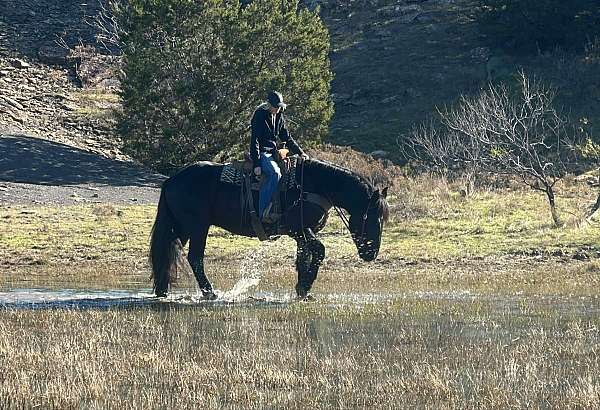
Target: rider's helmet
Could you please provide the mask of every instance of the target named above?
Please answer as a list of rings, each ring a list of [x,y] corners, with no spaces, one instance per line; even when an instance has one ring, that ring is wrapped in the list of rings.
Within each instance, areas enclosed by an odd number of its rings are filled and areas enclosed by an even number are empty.
[[[282,111],[286,109],[287,105],[283,102],[283,98],[281,93],[276,91],[270,91],[267,96],[267,100],[270,105],[275,108],[280,107]]]

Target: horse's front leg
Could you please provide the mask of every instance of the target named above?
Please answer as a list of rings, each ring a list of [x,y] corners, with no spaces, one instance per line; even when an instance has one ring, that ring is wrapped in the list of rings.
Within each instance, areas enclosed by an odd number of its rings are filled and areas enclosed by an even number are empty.
[[[207,227],[203,227],[197,230],[190,235],[190,240],[188,256],[188,261],[192,269],[197,282],[204,299],[213,300],[218,296],[214,293],[212,285],[205,274],[204,265],[204,256],[208,231],[208,225]]]
[[[325,247],[316,237],[312,230],[308,228],[304,230],[304,236],[300,233],[293,236],[297,243],[297,252],[296,267],[298,275],[298,281],[296,285],[296,293],[299,298],[307,298],[318,273],[321,264],[325,257]]]

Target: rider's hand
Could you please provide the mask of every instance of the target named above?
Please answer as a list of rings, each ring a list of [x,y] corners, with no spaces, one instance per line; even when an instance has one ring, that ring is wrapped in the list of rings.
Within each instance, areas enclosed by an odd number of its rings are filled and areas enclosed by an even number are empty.
[[[302,160],[308,160],[309,158],[309,156],[305,153],[304,152],[301,156]]]
[[[261,174],[261,167],[259,166],[254,168],[254,173],[256,176],[260,176]]]

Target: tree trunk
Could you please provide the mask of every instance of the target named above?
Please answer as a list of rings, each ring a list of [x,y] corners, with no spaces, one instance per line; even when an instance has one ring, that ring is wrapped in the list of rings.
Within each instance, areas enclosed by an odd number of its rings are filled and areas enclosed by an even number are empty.
[[[597,199],[595,203],[587,215],[587,218],[589,218],[599,209],[600,209],[600,188]],[[599,189],[600,187],[600,168],[598,171],[599,177],[598,181]]]
[[[553,221],[556,227],[558,227],[562,226],[562,222],[558,214],[558,210],[556,208],[555,198],[553,190],[551,186],[547,185],[546,186],[545,192],[549,201],[550,209]]]
[[[593,215],[600,207],[600,193],[599,193],[596,201],[594,205],[590,211],[589,214],[589,216]]]

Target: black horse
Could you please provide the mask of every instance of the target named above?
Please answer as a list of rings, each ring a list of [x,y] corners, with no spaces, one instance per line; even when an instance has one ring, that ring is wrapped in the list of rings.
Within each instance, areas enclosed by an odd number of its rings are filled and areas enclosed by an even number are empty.
[[[206,162],[190,165],[165,181],[162,188],[155,222],[152,230],[150,252],[155,294],[160,297],[166,296],[182,247],[189,241],[188,260],[205,299],[216,299],[212,286],[205,273],[203,260],[208,231],[211,225],[218,226],[232,233],[252,237],[257,236],[249,221],[248,210],[244,203],[243,187],[222,182],[221,175],[224,165]],[[325,247],[314,235],[325,226],[329,208],[322,203],[329,203],[335,207],[344,209],[351,215],[347,221],[343,213],[339,212],[350,232],[362,260],[371,261],[376,258],[380,247],[383,226],[388,217],[387,188],[379,191],[365,179],[353,172],[331,164],[312,159],[303,162],[295,167],[296,187],[288,192],[282,200],[284,233],[297,241],[296,269],[298,274],[296,292],[299,298],[306,298],[316,278],[320,266],[325,256]],[[307,201],[307,193],[325,199],[321,201]]]

